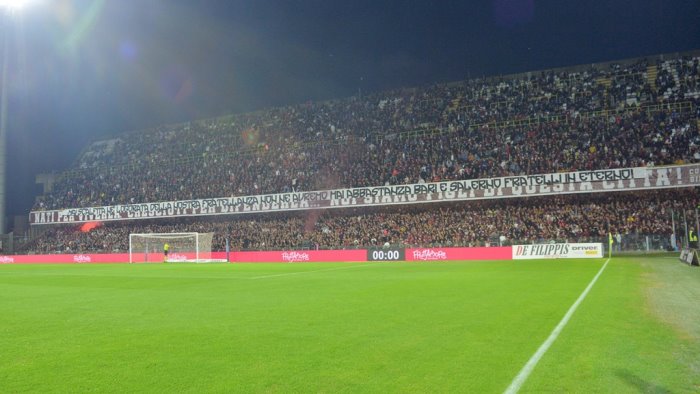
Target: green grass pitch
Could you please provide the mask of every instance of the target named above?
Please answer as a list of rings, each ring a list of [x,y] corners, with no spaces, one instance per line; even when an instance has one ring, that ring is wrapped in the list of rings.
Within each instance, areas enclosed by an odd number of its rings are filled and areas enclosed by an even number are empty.
[[[0,265],[0,392],[338,392],[451,392],[502,393],[602,267],[605,259],[474,262],[300,264]],[[564,329],[522,386],[521,392],[700,392],[700,271],[668,257],[613,258]]]

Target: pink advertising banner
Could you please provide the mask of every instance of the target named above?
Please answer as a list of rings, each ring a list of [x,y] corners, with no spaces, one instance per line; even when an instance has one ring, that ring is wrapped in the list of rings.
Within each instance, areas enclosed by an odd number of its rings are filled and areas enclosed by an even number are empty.
[[[289,251],[234,251],[229,254],[230,263],[291,263],[314,262],[368,262],[368,249],[354,249],[352,250],[311,250]],[[405,249],[405,261],[496,260],[512,260],[512,247],[474,247],[472,248],[421,248]],[[87,254],[57,254],[35,255],[8,255],[0,256],[0,264],[61,264],[112,263],[129,263],[129,253],[105,254]],[[159,263],[163,261],[163,254],[155,253],[148,260],[153,263]],[[226,252],[211,252],[211,259],[226,259]]]

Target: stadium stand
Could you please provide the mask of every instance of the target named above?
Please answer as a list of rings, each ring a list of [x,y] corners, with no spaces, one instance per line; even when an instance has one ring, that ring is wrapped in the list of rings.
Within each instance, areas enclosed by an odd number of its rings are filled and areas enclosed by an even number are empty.
[[[658,250],[671,247],[671,216],[674,211],[678,214],[687,206],[696,206],[700,200],[696,190],[691,188],[640,193],[604,193],[596,195],[569,195],[520,199],[491,200],[457,204],[435,204],[388,209],[325,211],[309,211],[292,214],[250,215],[233,220],[222,218],[212,220],[190,219],[107,223],[89,232],[82,232],[77,225],[54,226],[42,236],[26,246],[26,252],[53,253],[128,252],[128,234],[134,232],[140,233],[187,232],[215,232],[214,250],[224,250],[225,238],[229,236],[233,250],[338,249],[379,246],[387,242],[394,245],[417,246],[474,246],[497,245],[501,236],[505,236],[508,243],[525,243],[550,241],[598,241],[605,239],[608,231],[622,234],[624,248],[633,249],[643,236],[653,236]]]
[[[51,193],[38,198],[33,210],[39,210],[338,188],[598,169],[691,163],[700,161],[700,137],[698,130],[700,90],[700,56],[696,54],[539,72],[377,93],[335,101],[303,104],[122,134],[112,139],[91,143],[76,161],[76,165],[57,179]],[[365,213],[349,212],[317,214],[319,220],[309,225],[305,214],[260,216],[209,221],[191,219],[170,223],[165,222],[108,224],[89,233],[80,233],[74,227],[56,226],[23,247],[25,252],[96,251],[123,251],[128,232],[215,231],[219,249],[225,232],[232,236],[235,248],[355,247],[385,240],[412,245],[483,244],[495,235],[523,241],[596,237],[613,227],[626,234],[670,234],[670,214],[660,214],[685,203],[697,204],[697,193],[692,188],[671,192],[544,198],[511,201],[470,203],[453,206],[412,207]]]

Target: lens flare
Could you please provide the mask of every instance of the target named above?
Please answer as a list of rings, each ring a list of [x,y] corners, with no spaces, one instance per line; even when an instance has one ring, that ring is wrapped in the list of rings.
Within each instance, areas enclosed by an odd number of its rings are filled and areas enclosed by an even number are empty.
[[[256,146],[259,140],[259,132],[256,128],[252,127],[250,127],[242,132],[242,138],[245,144],[249,146]]]
[[[72,27],[68,35],[62,44],[63,49],[70,52],[76,49],[96,24],[104,6],[106,0],[93,0],[85,11],[81,13],[69,3],[58,4],[62,7],[60,14],[65,24]]]
[[[510,28],[527,24],[531,22],[534,17],[535,7],[534,0],[494,0],[493,4],[495,21],[500,26]]]
[[[25,7],[31,3],[35,1],[33,0],[0,0],[0,8],[2,8],[11,11],[16,11]]]
[[[163,95],[177,103],[181,103],[188,99],[193,94],[194,88],[194,82],[191,74],[184,66],[172,66],[164,72],[161,78],[161,88]]]

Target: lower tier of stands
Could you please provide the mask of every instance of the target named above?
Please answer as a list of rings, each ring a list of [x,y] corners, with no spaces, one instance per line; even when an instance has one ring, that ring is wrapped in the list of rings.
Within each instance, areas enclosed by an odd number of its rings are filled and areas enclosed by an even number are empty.
[[[498,200],[385,208],[298,212],[293,214],[265,214],[237,215],[207,219],[197,218],[100,223],[87,232],[83,226],[51,226],[40,236],[19,248],[18,253],[29,254],[62,253],[121,253],[129,251],[129,233],[214,232],[213,251],[224,251],[227,237],[233,250],[348,249],[381,246],[387,243],[409,247],[454,246],[477,246],[558,241],[603,241],[609,232],[620,239],[619,248],[634,249],[649,245],[651,239],[655,249],[670,249],[686,235],[689,228],[697,227],[695,208],[700,200],[697,188],[645,192],[610,193]]]

